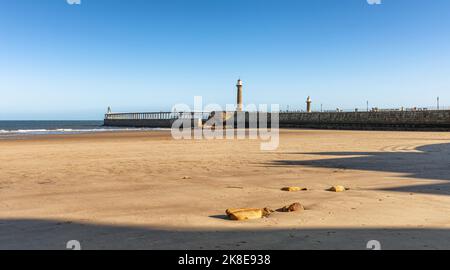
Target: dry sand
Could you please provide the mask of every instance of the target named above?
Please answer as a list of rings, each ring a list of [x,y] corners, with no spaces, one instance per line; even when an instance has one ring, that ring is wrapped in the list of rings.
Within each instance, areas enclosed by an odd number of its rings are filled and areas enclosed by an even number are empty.
[[[271,152],[260,152],[260,142],[251,140],[181,141],[171,139],[170,131],[163,131],[26,137],[14,140],[0,140],[0,249],[65,249],[66,241],[74,239],[80,241],[83,249],[365,249],[368,240],[379,240],[383,249],[450,249],[450,133],[354,131],[282,130],[279,150]],[[292,213],[275,213],[268,218],[243,222],[229,221],[224,215],[226,208],[255,207],[278,208],[294,202],[302,202],[307,211]],[[337,184],[349,187],[349,191],[337,194],[324,190]],[[286,186],[308,187],[308,191],[290,193],[279,190]]]

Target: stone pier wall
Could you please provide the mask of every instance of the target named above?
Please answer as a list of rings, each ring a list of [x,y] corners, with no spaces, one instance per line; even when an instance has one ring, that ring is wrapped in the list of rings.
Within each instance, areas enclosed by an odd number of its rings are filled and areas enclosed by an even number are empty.
[[[104,124],[105,126],[116,127],[123,127],[144,128],[171,128],[173,123],[176,120],[170,119],[106,119],[104,120]]]
[[[141,128],[171,128],[176,119],[104,119],[104,126],[115,127],[120,127]],[[199,119],[185,119],[182,121],[190,121],[190,127],[197,127],[202,124],[199,124]]]
[[[280,113],[279,118],[279,124],[280,128],[306,128],[329,129],[349,129],[372,130],[450,130],[450,110],[436,110],[434,111],[392,111],[370,112],[327,112],[297,113]],[[171,128],[175,119],[105,119],[105,126],[128,127],[169,128]],[[234,112],[221,112],[215,115],[223,120],[237,117]],[[246,127],[250,126],[248,120],[251,114],[244,112],[246,121]],[[193,120],[192,126],[198,126],[199,119]],[[271,116],[268,113],[267,118],[270,123]]]
[[[440,111],[404,111],[358,112],[328,112],[322,113],[318,112],[308,113],[280,113],[280,127],[320,128],[329,129],[368,129],[391,130],[450,130],[450,110],[442,110]]]

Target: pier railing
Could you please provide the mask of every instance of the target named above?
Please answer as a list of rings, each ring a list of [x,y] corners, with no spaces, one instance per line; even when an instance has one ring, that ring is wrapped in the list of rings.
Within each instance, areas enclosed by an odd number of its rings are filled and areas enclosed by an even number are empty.
[[[323,112],[327,113],[346,112],[396,112],[425,111],[446,111],[450,110],[450,106],[441,106],[439,107],[423,107],[409,108],[405,107],[395,108],[363,108],[343,109],[339,108],[333,109],[325,109],[319,110],[316,108],[311,111],[316,113]],[[281,110],[280,113],[308,113],[304,110]]]
[[[105,120],[163,120],[184,119],[200,119],[207,120],[211,114],[208,112],[144,112],[142,113],[111,113],[105,114]]]
[[[105,114],[105,120],[165,120],[188,119],[198,119],[207,120],[211,117],[211,112],[144,112],[140,113],[109,113]],[[403,111],[407,112],[414,111],[437,111],[450,110],[450,107],[443,107],[439,108],[417,108],[409,109],[411,108],[391,109],[379,109],[377,108],[369,110],[369,112],[396,112]],[[352,110],[324,110],[321,112],[327,113],[352,112],[367,112],[367,110],[360,109],[356,109]],[[281,114],[290,114],[303,113],[307,114],[307,112],[299,110],[299,111],[291,110],[293,111],[280,111]],[[312,111],[315,112],[319,112],[321,111]]]

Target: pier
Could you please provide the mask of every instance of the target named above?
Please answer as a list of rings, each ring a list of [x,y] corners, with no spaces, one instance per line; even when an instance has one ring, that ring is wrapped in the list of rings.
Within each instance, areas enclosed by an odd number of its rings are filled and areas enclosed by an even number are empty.
[[[426,130],[435,131],[439,130],[450,131],[450,109],[445,109],[441,107],[438,98],[437,109],[417,108],[383,109],[373,108],[371,111],[367,105],[367,111],[356,109],[353,111],[345,111],[338,109],[335,111],[314,112],[312,109],[312,100],[309,96],[306,100],[306,112],[293,112],[285,111],[279,113],[279,128],[301,128],[334,129],[385,130]],[[215,117],[215,121],[222,121],[226,127],[230,127],[229,123],[231,122],[231,127],[237,127],[238,114],[245,119],[245,127],[251,127],[256,125],[250,125],[249,119],[258,119],[261,113],[244,111],[243,96],[243,82],[239,79],[236,85],[237,89],[236,110],[223,112],[219,111],[215,112],[154,112],[132,113],[113,113],[109,107],[104,122],[105,126],[163,128],[171,128],[174,122],[179,119],[191,119],[191,123],[190,127],[202,127],[211,117]],[[267,126],[270,127],[271,115],[267,112]]]
[[[209,118],[210,113],[200,112],[147,112],[125,113],[113,113],[109,111],[105,116],[104,121],[104,126],[125,127],[136,127],[159,128],[171,128],[175,120],[181,119],[192,120],[192,127],[198,127]]]
[[[327,129],[368,130],[405,130],[446,131],[450,130],[450,110],[438,110],[404,111],[394,110],[390,111],[350,112],[279,112],[279,128],[304,128]],[[245,114],[245,126],[249,127],[249,120],[254,112],[196,112],[192,113],[180,112],[157,112],[152,113],[106,113],[104,122],[105,126],[126,127],[169,128],[171,128],[176,119],[191,119],[191,127],[200,127],[209,119],[214,116],[222,118],[218,121],[223,121],[226,127],[225,121],[231,118],[237,119],[236,114],[240,113]],[[267,124],[270,128],[271,122],[271,113],[267,113]]]

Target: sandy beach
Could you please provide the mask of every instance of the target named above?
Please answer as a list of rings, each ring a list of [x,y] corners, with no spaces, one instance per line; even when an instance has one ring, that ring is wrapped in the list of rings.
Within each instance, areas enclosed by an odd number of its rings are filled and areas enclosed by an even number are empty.
[[[281,130],[279,150],[268,152],[260,152],[260,142],[256,140],[173,140],[169,131],[127,132],[74,135],[36,136],[0,140],[0,249],[65,249],[68,240],[79,240],[83,249],[366,249],[367,240],[378,240],[384,249],[450,249],[450,133],[434,132],[335,131],[327,130]],[[290,213],[275,213],[267,218],[242,222],[228,220],[224,213],[227,208],[251,207],[276,209],[297,201],[305,206],[306,211]],[[343,185],[351,189],[340,194],[325,190],[333,185]],[[305,186],[309,191],[291,192],[280,191],[285,186]]]

